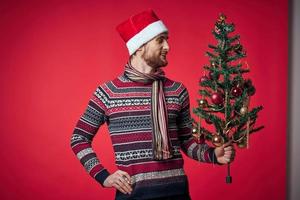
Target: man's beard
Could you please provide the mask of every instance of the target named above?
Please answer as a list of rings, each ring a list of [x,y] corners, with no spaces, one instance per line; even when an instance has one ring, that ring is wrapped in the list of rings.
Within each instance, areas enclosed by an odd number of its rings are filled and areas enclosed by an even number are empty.
[[[155,55],[149,56],[146,54],[145,54],[142,56],[146,63],[150,66],[154,68],[156,68],[165,67],[168,63],[167,59],[166,58],[167,53],[162,53],[157,56]]]

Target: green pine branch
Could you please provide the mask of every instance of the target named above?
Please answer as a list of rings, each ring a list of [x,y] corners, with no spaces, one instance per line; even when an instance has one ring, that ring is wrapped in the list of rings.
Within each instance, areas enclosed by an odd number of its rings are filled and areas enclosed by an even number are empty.
[[[240,41],[240,35],[235,35],[231,34],[235,31],[235,27],[233,23],[227,23],[225,15],[221,15],[216,23],[212,33],[216,40],[216,44],[208,44],[209,51],[206,52],[210,63],[202,67],[208,74],[208,79],[204,77],[199,84],[202,88],[198,91],[201,96],[201,105],[199,98],[198,101],[199,106],[192,111],[198,116],[211,122],[217,133],[223,137],[226,142],[229,138],[226,134],[229,130],[231,133],[234,129],[234,137],[239,137],[247,131],[251,133],[257,132],[263,128],[263,126],[253,128],[258,117],[258,113],[264,108],[261,105],[252,109],[249,108],[249,97],[255,94],[255,89],[250,79],[245,80],[243,75],[250,72],[249,68],[243,68],[243,65],[240,60],[246,57],[246,52]],[[201,126],[201,133],[205,134],[206,139],[211,139],[212,135],[215,134]],[[203,99],[210,103],[203,105]],[[218,103],[222,97],[225,102]],[[216,105],[213,103],[219,104],[221,105]],[[212,96],[214,92],[214,98]]]

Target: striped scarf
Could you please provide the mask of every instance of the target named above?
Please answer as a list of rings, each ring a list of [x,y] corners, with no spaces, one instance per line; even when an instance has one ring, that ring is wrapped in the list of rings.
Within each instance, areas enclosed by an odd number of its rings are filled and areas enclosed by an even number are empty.
[[[152,140],[153,156],[154,160],[162,160],[166,159],[171,158],[173,153],[171,144],[168,133],[168,121],[167,110],[163,88],[163,81],[162,81],[165,77],[165,73],[160,69],[153,73],[147,74],[140,72],[131,66],[132,65],[128,62],[125,67],[125,74],[130,80],[138,82],[148,83],[152,82],[151,103],[151,110],[152,130],[152,134],[153,142]]]

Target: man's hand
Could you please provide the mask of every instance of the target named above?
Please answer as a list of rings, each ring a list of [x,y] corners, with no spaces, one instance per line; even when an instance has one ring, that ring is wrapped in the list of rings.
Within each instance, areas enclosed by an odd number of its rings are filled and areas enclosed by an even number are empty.
[[[125,194],[131,194],[132,190],[131,183],[131,179],[128,173],[121,170],[117,170],[117,171],[106,178],[103,184],[106,187],[113,187],[120,191],[121,192]]]
[[[218,162],[222,164],[226,164],[232,162],[234,159],[235,155],[235,151],[231,143],[232,142],[228,142],[219,147],[216,147],[214,151]]]

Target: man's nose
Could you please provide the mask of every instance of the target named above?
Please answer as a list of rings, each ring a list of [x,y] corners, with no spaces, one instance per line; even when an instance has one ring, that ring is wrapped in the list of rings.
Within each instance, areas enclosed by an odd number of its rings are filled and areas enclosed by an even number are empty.
[[[164,41],[163,49],[167,51],[171,50],[170,49],[169,45],[167,40]]]

